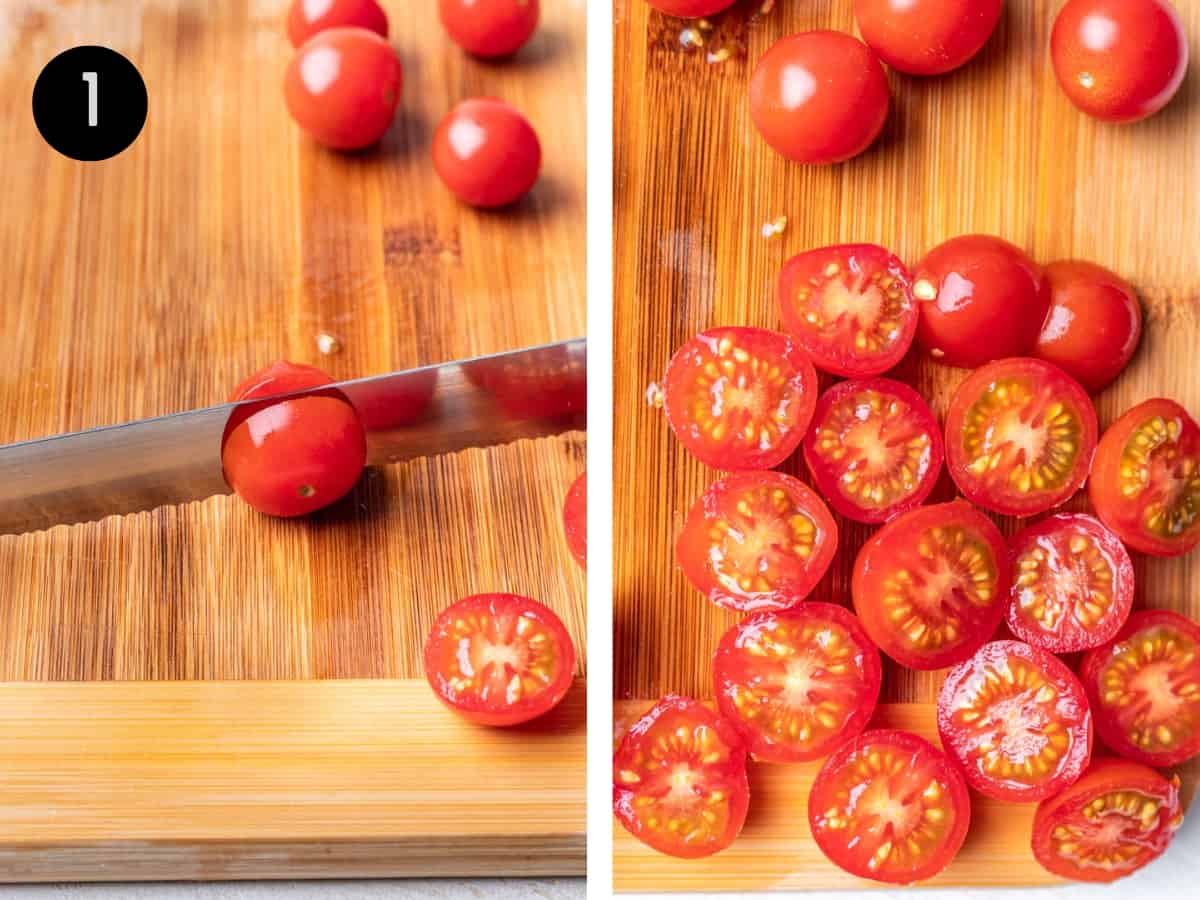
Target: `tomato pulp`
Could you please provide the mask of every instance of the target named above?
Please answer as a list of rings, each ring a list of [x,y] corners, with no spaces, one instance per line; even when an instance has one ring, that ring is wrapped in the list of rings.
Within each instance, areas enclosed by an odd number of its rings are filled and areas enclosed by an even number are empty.
[[[317,33],[335,27],[360,27],[374,32],[385,38],[389,34],[388,18],[377,0],[293,0],[289,9],[287,21],[288,37],[293,46],[298,48]]]
[[[587,543],[587,476],[585,472],[574,481],[567,494],[564,505],[563,515],[564,533],[570,552],[580,566],[586,569]]]
[[[434,134],[432,148],[434,168],[447,187],[464,202],[482,208],[502,207],[515,202],[529,192],[539,176],[542,155],[540,143],[533,127],[517,110],[502,101],[491,98],[476,98],[460,102],[440,122]]]
[[[511,55],[524,46],[536,30],[540,13],[540,0],[438,0],[439,17],[449,36],[460,46],[473,55],[485,58],[497,58]]]
[[[935,75],[945,73],[964,65],[980,51],[995,30],[1001,14],[1002,0],[855,0],[854,13],[864,40],[886,64],[900,71],[916,75]]]

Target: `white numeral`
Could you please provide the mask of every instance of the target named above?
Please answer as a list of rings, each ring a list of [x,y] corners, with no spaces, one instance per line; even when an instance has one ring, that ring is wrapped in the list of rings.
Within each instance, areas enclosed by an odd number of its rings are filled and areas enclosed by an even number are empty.
[[[98,127],[98,73],[94,72],[84,72],[82,78],[88,85],[88,123],[89,127]]]

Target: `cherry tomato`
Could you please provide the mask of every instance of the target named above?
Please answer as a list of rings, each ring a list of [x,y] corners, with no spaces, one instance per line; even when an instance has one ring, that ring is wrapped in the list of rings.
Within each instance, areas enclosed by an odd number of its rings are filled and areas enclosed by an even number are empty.
[[[1007,624],[1015,636],[1042,650],[1059,654],[1076,652],[1099,646],[1112,638],[1128,618],[1134,594],[1134,570],[1127,552],[1117,536],[1090,515],[1059,513],[1022,530],[1010,541],[1012,578],[1011,600],[1007,613]]]
[[[779,465],[797,449],[811,420],[817,397],[817,376],[809,357],[784,334],[757,328],[725,327],[702,332],[682,346],[670,361],[665,378],[664,403],[669,424],[678,439],[693,456],[713,468],[728,470],[765,469]]]
[[[697,18],[718,13],[731,6],[736,0],[646,0],[650,6],[668,15],[684,18]]]
[[[567,494],[564,505],[563,516],[564,531],[569,550],[580,566],[586,569],[587,546],[587,476],[585,472],[574,481]]]
[[[850,874],[876,881],[905,884],[934,877],[951,863],[965,840],[970,820],[970,800],[964,779],[943,752],[915,734],[897,730],[871,730],[842,745],[823,765],[810,790],[807,813],[813,838],[826,857]]]
[[[319,32],[337,27],[358,27],[368,29],[387,39],[389,32],[388,18],[377,0],[293,0],[289,9],[287,21],[288,37],[293,46],[298,48]]]
[[[319,143],[338,150],[360,149],[378,142],[391,126],[401,94],[402,68],[396,53],[386,40],[373,32],[360,28],[333,28],[319,33],[303,45],[288,67],[285,80],[285,98],[290,112],[297,123]]]
[[[527,42],[536,30],[539,18],[539,0],[438,0],[439,17],[449,36],[460,46],[473,55],[486,58],[504,57],[513,54]]]
[[[886,64],[900,71],[916,75],[935,75],[945,73],[964,65],[980,51],[995,30],[1001,14],[1002,0],[855,0],[854,11],[863,39]]]
[[[352,405],[337,391],[318,391],[303,396],[244,405],[234,410],[225,428],[221,452],[225,479],[233,490],[254,509],[269,515],[289,518],[307,514],[340,500],[355,486],[365,466],[367,449],[364,429]],[[275,396],[330,385],[334,380],[316,368],[279,361],[240,383],[233,393],[230,402]]]
[[[1060,10],[1051,35],[1051,51],[1055,75],[1073,105],[1095,118],[1115,122],[1130,122],[1146,118],[1163,108],[1177,92],[1186,74],[1189,51],[1181,20],[1171,4],[1163,0],[1070,0]]]
[[[1031,354],[1050,305],[1050,286],[1042,270],[1016,246],[989,235],[969,235],[952,239],[931,250],[914,271],[913,292],[920,310],[916,342],[934,357],[947,365],[972,368],[999,358]]]
[[[1054,656],[1019,641],[997,641],[984,645],[973,657],[950,671],[940,692],[937,707],[938,727],[942,745],[960,765],[970,786],[986,796],[1009,802],[1032,802],[1054,795],[1078,779],[1090,760],[1093,735],[1092,720],[1081,683],[1071,671]]]
[[[827,247],[803,253],[790,259],[781,270],[778,291],[784,327],[811,357],[817,369],[849,377],[876,375],[894,367],[909,349],[915,334],[919,310],[911,292],[910,276],[898,258],[877,245],[860,244]]]
[[[1142,330],[1142,310],[1136,294],[1130,285],[1118,276],[1099,266],[1084,261],[1060,261],[1047,266],[1045,270],[1052,293],[1051,305],[1033,355],[1059,366],[1092,393],[1096,393],[1112,381],[1128,363],[1137,347]]]
[[[439,370],[435,367],[411,371],[400,384],[392,378],[377,382],[371,381],[360,383],[354,391],[354,406],[365,428],[369,431],[385,430],[406,427],[420,420],[431,405],[438,380]]]
[[[1096,759],[1081,779],[1065,791],[1039,803],[1033,822],[1032,847],[1036,859],[1046,870],[1061,877],[1079,881],[1110,882],[1130,874],[1163,854],[1183,819],[1177,775],[1170,779],[1141,764],[1110,758]]]
[[[906,667],[919,670],[938,669],[964,661],[992,637],[1005,612],[1009,579],[1009,564],[1004,539],[992,521],[963,501],[918,507],[891,520],[864,544],[856,560],[851,585],[854,607],[866,632],[885,654]]]
[[[1174,766],[1200,754],[1200,625],[1177,613],[1163,610],[1148,610],[1132,615],[1113,642],[1091,651],[1082,662],[1081,675],[1096,720],[1099,736],[1110,749],[1127,758],[1156,767]]]
[[[745,821],[749,802],[745,749],[739,735],[729,722],[695,700],[672,695],[665,697],[631,727],[622,740],[614,757],[614,813],[623,826],[639,840],[662,853],[683,858],[707,857],[726,848],[736,839]]]
[[[759,61],[751,78],[749,100],[751,118],[765,141],[785,158],[802,163],[823,164],[840,162],[861,154],[874,142],[884,126],[890,105],[888,81],[878,60],[868,46],[849,34],[828,30],[807,32],[784,37],[771,46]]]
[[[943,442],[936,418],[918,393],[900,382],[880,378],[836,383],[818,399],[813,426],[804,440],[804,458],[819,489],[836,511],[857,522],[880,523],[921,504],[934,488],[943,463]]]
[[[946,417],[946,460],[952,478],[967,499],[987,509],[1006,515],[1026,516],[1045,511],[1063,503],[1079,490],[1088,475],[1097,441],[1098,426],[1094,405],[1082,387],[1057,367],[1033,358],[1013,358],[991,362],[971,374],[956,390]]]
[[[714,657],[715,694],[720,711],[743,736],[753,758],[770,762],[792,762],[818,759],[864,730],[875,708],[881,686],[882,668],[879,652],[853,615],[841,606],[811,601],[785,611],[766,611],[751,615],[725,633]]]
[[[1200,543],[1200,427],[1177,402],[1158,397],[1144,402],[1125,412],[1104,434],[1097,447],[1092,474],[1088,484],[1089,495],[1100,519],[1133,549],[1158,556],[1177,556],[1188,552]]]
[[[522,354],[516,358],[505,355],[477,360],[466,365],[466,378],[491,395],[499,407],[512,419],[558,419],[574,417],[587,412],[587,373],[585,356],[570,346],[553,345],[541,349],[536,355]]]
[[[526,119],[515,109],[502,101],[491,98],[477,98],[460,102],[441,120],[434,134],[432,150],[434,168],[448,188],[463,201],[476,207],[493,208],[509,205],[527,194],[538,178],[541,164],[541,148],[536,132]]]
[[[801,481],[778,472],[750,472],[734,474],[712,485],[692,506],[676,544],[676,557],[686,577],[703,594],[718,605],[741,612],[789,608],[802,601],[825,574],[835,554],[838,540],[837,526],[822,500]]]
[[[561,620],[549,608],[527,597],[499,593],[469,596],[449,606],[436,619],[423,649],[425,674],[436,695],[446,706],[473,722],[493,726],[508,726],[525,722],[547,713],[561,702],[572,685],[576,659],[573,643]]]

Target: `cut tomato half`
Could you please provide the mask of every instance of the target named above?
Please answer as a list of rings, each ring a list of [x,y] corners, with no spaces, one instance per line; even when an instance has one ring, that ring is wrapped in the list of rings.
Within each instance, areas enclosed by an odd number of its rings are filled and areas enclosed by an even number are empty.
[[[563,516],[564,533],[570,552],[580,566],[586,569],[587,546],[587,476],[585,471],[573,482],[568,492],[564,503]]]
[[[745,619],[724,634],[714,657],[715,692],[721,713],[742,733],[754,758],[771,762],[809,761],[827,755],[833,748],[863,732],[875,708],[881,685],[881,663],[879,652],[851,612],[834,604],[809,602],[788,610],[760,612]]]
[[[936,715],[942,744],[960,765],[970,786],[986,796],[1009,802],[1034,802],[1053,795],[1077,780],[1090,760],[1092,744],[1092,721],[1082,685],[1073,673],[1053,655],[1018,641],[997,641],[985,645],[972,658],[950,671],[939,695]]]
[[[739,834],[747,814],[749,799],[745,747],[733,726],[703,704],[691,699],[672,695],[663,698],[627,731],[614,757],[614,813],[623,826],[637,839],[663,853],[685,859],[710,856],[729,846]]]
[[[802,601],[825,574],[835,554],[838,539],[836,523],[819,496],[797,479],[777,472],[748,472],[735,474],[712,485],[693,505],[676,544],[676,558],[689,581],[714,603],[740,612],[788,608]]]
[[[943,440],[936,418],[918,392],[899,382],[881,378],[862,381],[845,381],[834,385],[818,399],[813,426],[804,440],[804,458],[817,486],[837,512],[853,520],[868,523],[882,522],[923,503],[935,486],[943,461]]]
[[[1091,651],[1082,662],[1081,675],[1097,724],[1097,730],[1104,743],[1116,753],[1145,764],[1161,767],[1174,766],[1200,754],[1200,625],[1173,611],[1149,610],[1133,614],[1112,643]]]
[[[919,311],[911,290],[911,278],[903,263],[886,249],[869,243],[826,247],[794,256],[784,266],[779,276],[778,293],[784,327],[810,355],[817,368],[838,375],[854,377],[878,375],[894,367],[910,348],[916,331]]]
[[[1003,537],[991,520],[962,500],[950,503],[919,507],[893,519],[864,544],[855,562],[852,584],[853,605],[866,632],[885,654],[908,668],[923,670],[942,668],[965,660],[992,637],[1005,612],[1010,568]]]
[[[728,327],[712,329],[696,336],[677,351],[669,364],[664,385],[664,403],[670,427],[687,450],[704,464],[728,471],[773,468],[792,454],[799,445],[810,422],[817,396],[817,379],[811,360],[786,334],[756,328]]]
[[[949,471],[957,486],[969,500],[987,509],[1006,515],[1026,516],[1052,509],[1072,496],[1087,479],[1097,438],[1097,419],[1091,400],[1081,386],[1058,368],[1040,360],[1016,357],[990,363],[973,372],[955,391],[946,419],[946,451]]]
[[[899,730],[874,730],[847,742],[824,763],[809,794],[808,813],[812,836],[824,854],[839,867],[855,876],[885,882],[904,884],[931,878],[947,867],[964,843],[970,820],[969,794],[962,776],[943,752],[918,736]]]

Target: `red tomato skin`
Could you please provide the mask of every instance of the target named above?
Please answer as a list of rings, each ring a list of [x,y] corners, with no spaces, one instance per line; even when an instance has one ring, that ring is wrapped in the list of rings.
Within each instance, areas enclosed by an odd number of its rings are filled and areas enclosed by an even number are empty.
[[[895,0],[855,0],[854,8],[856,19],[864,40],[888,66],[908,74],[926,76],[943,74],[964,65],[980,51],[994,32],[1002,11],[1002,0],[922,0],[900,3]]]
[[[648,5],[668,15],[683,18],[697,18],[715,14],[724,10],[733,5],[736,0],[647,0]]]
[[[1055,364],[1072,376],[1091,393],[1097,393],[1109,384],[1125,367],[1136,350],[1142,333],[1142,310],[1137,295],[1129,284],[1109,270],[1089,262],[1071,260],[1052,263],[1044,269],[1051,288],[1051,305],[1034,351],[1036,357]]]
[[[1050,287],[1043,271],[1023,251],[1007,241],[988,235],[969,235],[951,239],[930,251],[913,272],[913,291],[921,309],[915,342],[945,365],[973,368],[999,358],[1028,355],[1034,348],[1050,305]]]
[[[443,26],[454,42],[472,55],[484,58],[502,58],[514,54],[529,40],[536,30],[540,13],[540,0],[438,0],[439,16]]]
[[[434,168],[447,187],[464,202],[480,208],[497,208],[512,204],[528,193],[537,180],[540,171],[542,154],[540,142],[532,126],[517,110],[502,101],[492,98],[475,98],[460,102],[441,120],[434,134],[432,149]]]
[[[1185,77],[1190,53],[1180,16],[1167,0],[1071,0],[1061,8],[1051,34],[1051,54],[1055,74],[1062,89],[1075,106],[1092,117],[1109,122],[1126,123],[1141,120],[1159,111],[1174,97]]]
[[[830,164],[844,161],[862,153],[876,140],[886,121],[891,100],[887,79],[875,54],[857,38],[841,32],[825,30],[794,34],[778,40],[760,59],[751,78],[749,100],[752,120],[767,143],[786,159],[807,164]]]
[[[387,17],[377,0],[327,0],[320,8],[315,8],[312,0],[293,0],[290,6],[287,19],[287,30],[289,39],[294,48],[299,48],[309,39],[322,31],[339,27],[360,27],[374,32],[384,38],[389,36],[389,25]]]
[[[318,33],[302,46],[288,67],[285,78],[285,99],[290,113],[299,126],[320,144],[335,150],[357,150],[376,144],[390,128],[400,99],[403,80],[402,67],[394,49],[379,35],[362,28],[333,28]]]
[[[567,494],[564,505],[563,515],[564,533],[570,552],[579,565],[586,570],[587,544],[587,476],[585,472],[574,481]]]

